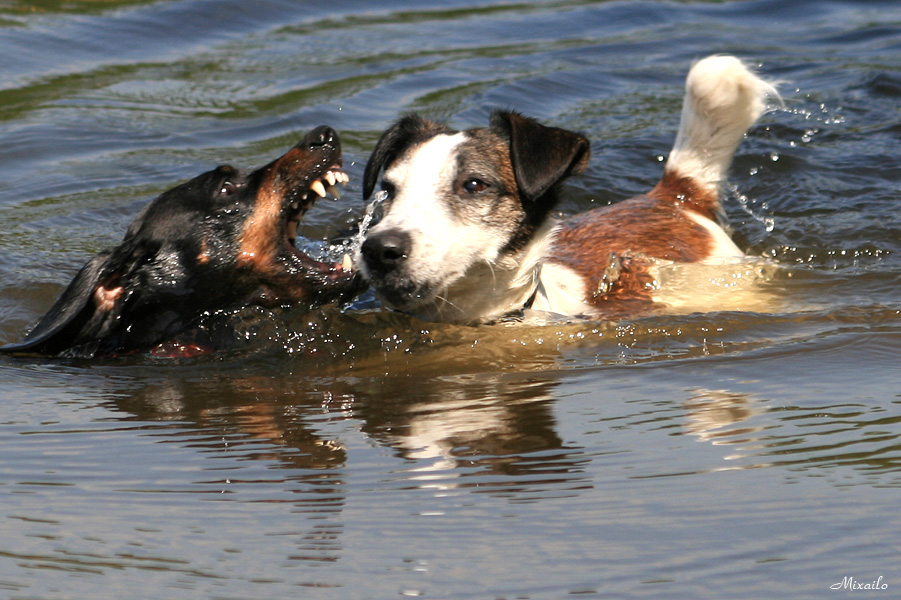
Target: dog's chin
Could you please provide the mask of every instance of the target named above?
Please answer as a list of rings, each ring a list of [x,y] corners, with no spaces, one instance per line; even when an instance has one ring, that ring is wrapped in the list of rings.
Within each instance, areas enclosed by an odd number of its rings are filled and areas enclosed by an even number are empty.
[[[437,297],[436,288],[425,284],[421,284],[407,280],[402,282],[386,281],[369,281],[382,304],[390,309],[415,315],[423,309],[433,304]]]
[[[434,295],[425,295],[418,291],[412,289],[408,290],[396,288],[392,286],[387,286],[383,287],[375,286],[376,295],[385,307],[398,311],[408,313],[415,313],[424,306],[431,303],[434,299]]]

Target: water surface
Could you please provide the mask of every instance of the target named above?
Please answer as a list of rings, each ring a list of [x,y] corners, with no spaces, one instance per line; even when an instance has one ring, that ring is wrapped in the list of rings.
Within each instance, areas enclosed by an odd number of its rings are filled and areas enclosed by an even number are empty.
[[[901,9],[891,1],[555,2],[245,2],[202,0],[4,3],[0,14],[0,343],[19,341],[91,255],[118,242],[131,219],[152,196],[221,162],[255,167],[280,154],[314,126],[327,123],[341,132],[350,183],[342,201],[318,204],[301,227],[307,249],[329,253],[327,240],[363,216],[362,169],[377,137],[401,112],[416,110],[461,128],[482,125],[493,107],[510,108],[587,135],[593,144],[590,168],[564,186],[564,215],[644,192],[655,183],[677,128],[684,76],[692,61],[717,51],[738,54],[780,85],[786,103],[752,129],[736,156],[725,206],[740,247],[779,266],[764,283],[772,302],[749,310],[646,317],[612,322],[484,327],[439,326],[380,311],[369,294],[347,310],[278,314],[250,308],[243,316],[247,346],[239,351],[177,362],[142,358],[101,362],[0,357],[0,595],[11,598],[597,598],[850,597],[850,590],[829,590],[846,576],[867,584],[883,576],[885,598],[901,587],[899,493],[901,485],[901,222],[900,217]]]

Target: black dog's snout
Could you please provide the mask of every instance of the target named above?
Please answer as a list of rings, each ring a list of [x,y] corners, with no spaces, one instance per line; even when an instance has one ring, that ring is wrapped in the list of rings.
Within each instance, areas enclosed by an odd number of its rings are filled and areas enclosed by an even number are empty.
[[[361,252],[366,263],[371,270],[386,272],[395,268],[406,259],[409,253],[411,242],[409,235],[403,232],[395,230],[390,230],[368,236],[362,245]]]
[[[310,132],[305,136],[300,145],[311,148],[327,146],[334,146],[338,137],[337,131],[327,126],[320,126]]]

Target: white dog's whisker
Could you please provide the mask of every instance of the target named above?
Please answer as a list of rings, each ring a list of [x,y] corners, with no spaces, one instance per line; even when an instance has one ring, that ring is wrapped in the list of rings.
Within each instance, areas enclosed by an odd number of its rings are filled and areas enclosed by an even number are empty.
[[[452,308],[456,310],[457,312],[462,313],[464,312],[463,309],[452,302],[444,296],[440,295],[436,295],[435,298],[437,301],[441,302],[443,306],[447,306]]]

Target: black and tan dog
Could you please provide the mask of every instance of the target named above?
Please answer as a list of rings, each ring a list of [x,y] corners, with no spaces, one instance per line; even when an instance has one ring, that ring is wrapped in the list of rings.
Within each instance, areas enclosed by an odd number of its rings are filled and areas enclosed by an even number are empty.
[[[204,313],[247,305],[320,304],[349,299],[363,288],[358,277],[345,265],[314,260],[294,248],[299,220],[315,200],[345,181],[339,136],[329,127],[315,128],[281,158],[247,174],[230,166],[218,167],[168,191],[153,200],[133,221],[120,245],[89,260],[55,304],[22,342],[1,347],[4,352],[82,357],[113,356],[149,350],[171,342],[192,327]],[[190,344],[181,350],[190,354],[203,350]]]
[[[696,63],[688,75],[680,129],[660,181],[649,193],[561,221],[554,219],[558,187],[565,178],[586,168],[590,143],[580,134],[539,124],[514,112],[496,111],[487,127],[459,132],[412,114],[403,118],[382,135],[365,170],[364,197],[369,197],[381,179],[385,199],[383,219],[368,232],[355,261],[385,305],[426,320],[465,322],[490,320],[526,307],[569,316],[601,317],[624,312],[631,307],[647,309],[664,306],[657,272],[663,265],[682,264],[716,265],[746,258],[720,223],[720,189],[734,152],[749,127],[764,112],[766,96],[778,96],[773,86],[756,76],[735,57],[714,55]]]

